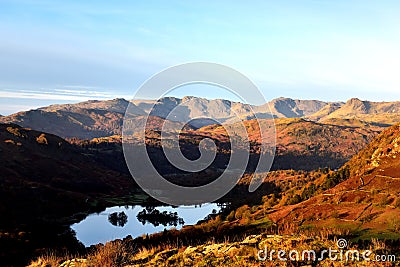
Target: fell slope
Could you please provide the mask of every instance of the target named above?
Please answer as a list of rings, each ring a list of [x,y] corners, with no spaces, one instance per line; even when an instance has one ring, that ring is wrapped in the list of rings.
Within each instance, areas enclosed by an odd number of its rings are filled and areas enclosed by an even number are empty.
[[[318,123],[301,119],[275,119],[276,135],[276,157],[273,165],[274,169],[294,169],[311,170],[319,168],[328,167],[335,169],[341,166],[362,149],[381,132],[384,128],[373,125],[364,123],[357,125],[341,125]],[[261,142],[260,131],[256,120],[249,120],[244,122],[250,141],[257,143]],[[202,132],[211,136],[224,135],[225,132],[223,126],[214,125],[199,128],[198,132]],[[267,131],[264,133],[267,138],[274,138],[273,130],[271,127],[271,120],[266,119],[259,121]],[[233,128],[238,126],[232,125]]]
[[[13,123],[40,131],[51,133],[65,138],[76,137],[83,139],[87,139],[102,136],[107,136],[115,134],[120,134],[121,130],[124,113],[128,102],[122,99],[115,99],[107,101],[88,101],[76,104],[58,105],[54,105],[47,107],[17,113],[1,118],[0,122],[5,123]],[[144,113],[138,110],[139,115]]]
[[[45,192],[57,192],[67,195],[74,195],[78,198],[88,195],[96,196],[127,193],[126,189],[132,186],[132,180],[106,168],[85,155],[82,152],[79,148],[54,135],[28,129],[12,124],[0,124],[0,140],[1,198],[3,204],[11,201],[11,199],[20,198],[21,201],[27,201],[30,197],[34,198]],[[43,195],[37,200],[44,199],[48,196]]]
[[[329,103],[318,111],[312,114],[307,116],[307,118],[314,121],[318,121],[324,118],[325,118],[334,112],[342,107],[344,103],[340,102],[336,102],[338,103]]]
[[[344,167],[349,169],[350,177],[331,189],[298,204],[282,207],[270,214],[269,218],[278,224],[288,221],[299,227],[339,228],[345,231],[356,232],[360,233],[362,238],[371,238],[371,236],[384,236],[388,239],[400,239],[399,231],[400,227],[400,160],[399,156],[400,150],[400,125],[398,124],[386,130],[375,139],[363,150],[349,161]]]

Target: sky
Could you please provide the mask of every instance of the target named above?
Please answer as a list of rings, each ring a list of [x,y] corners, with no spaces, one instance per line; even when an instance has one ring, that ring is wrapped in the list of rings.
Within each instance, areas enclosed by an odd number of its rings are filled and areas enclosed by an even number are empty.
[[[250,1],[145,1],[110,1],[0,0],[0,114],[7,114],[56,103],[71,103],[93,99],[132,98],[137,88],[152,76],[168,67],[183,63],[201,61],[223,64],[235,69],[250,78],[259,87],[267,101],[282,96],[301,99],[318,99],[328,101],[344,101],[353,97],[375,101],[391,101],[400,99],[400,2],[395,0],[372,1],[368,0]],[[171,93],[179,97],[187,94],[211,98],[232,98],[225,90],[203,87]]]

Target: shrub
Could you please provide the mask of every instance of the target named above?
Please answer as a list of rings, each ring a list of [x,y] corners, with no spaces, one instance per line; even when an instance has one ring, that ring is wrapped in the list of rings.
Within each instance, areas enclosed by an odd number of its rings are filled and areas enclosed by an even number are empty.
[[[316,193],[317,189],[314,183],[313,183],[308,187],[303,189],[302,196],[301,194],[301,199],[304,200],[311,198]]]
[[[395,201],[394,205],[396,208],[400,208],[400,197],[397,197],[396,201]]]
[[[300,203],[302,200],[300,196],[301,195],[295,194],[293,197],[288,199],[287,202],[288,205],[292,205]]]
[[[250,214],[249,206],[248,205],[244,205],[240,207],[236,210],[235,214],[235,218],[237,219],[241,219],[249,216]]]
[[[234,220],[235,218],[235,211],[234,210],[232,211],[227,215],[226,220],[230,222]]]
[[[385,195],[387,196],[384,196],[381,200],[379,204],[380,206],[384,207],[388,205],[392,202],[393,199],[388,196],[390,195]]]

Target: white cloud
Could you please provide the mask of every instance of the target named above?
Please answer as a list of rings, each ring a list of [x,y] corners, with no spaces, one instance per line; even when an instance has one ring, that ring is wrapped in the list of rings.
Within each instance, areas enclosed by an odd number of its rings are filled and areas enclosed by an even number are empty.
[[[76,90],[60,89],[55,89],[51,91],[35,90],[0,90],[0,98],[28,99],[47,100],[80,101],[84,101],[92,99],[107,99],[115,97],[112,94],[99,91]]]

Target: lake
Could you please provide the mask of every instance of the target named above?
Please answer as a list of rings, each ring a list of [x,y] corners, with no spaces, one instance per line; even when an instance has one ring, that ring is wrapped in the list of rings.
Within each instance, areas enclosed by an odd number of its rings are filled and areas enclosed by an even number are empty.
[[[119,206],[111,207],[100,213],[95,213],[89,215],[79,223],[75,223],[71,227],[76,233],[76,238],[86,246],[92,245],[126,237],[130,235],[134,238],[146,234],[150,234],[173,228],[180,229],[184,225],[193,225],[203,219],[214,211],[220,211],[220,207],[214,203],[207,203],[200,206],[181,206],[177,207],[167,206],[161,206],[148,209],[144,212],[144,207],[139,205],[131,206]],[[160,219],[156,221],[152,220],[156,217]],[[150,216],[155,214],[157,216]]]

